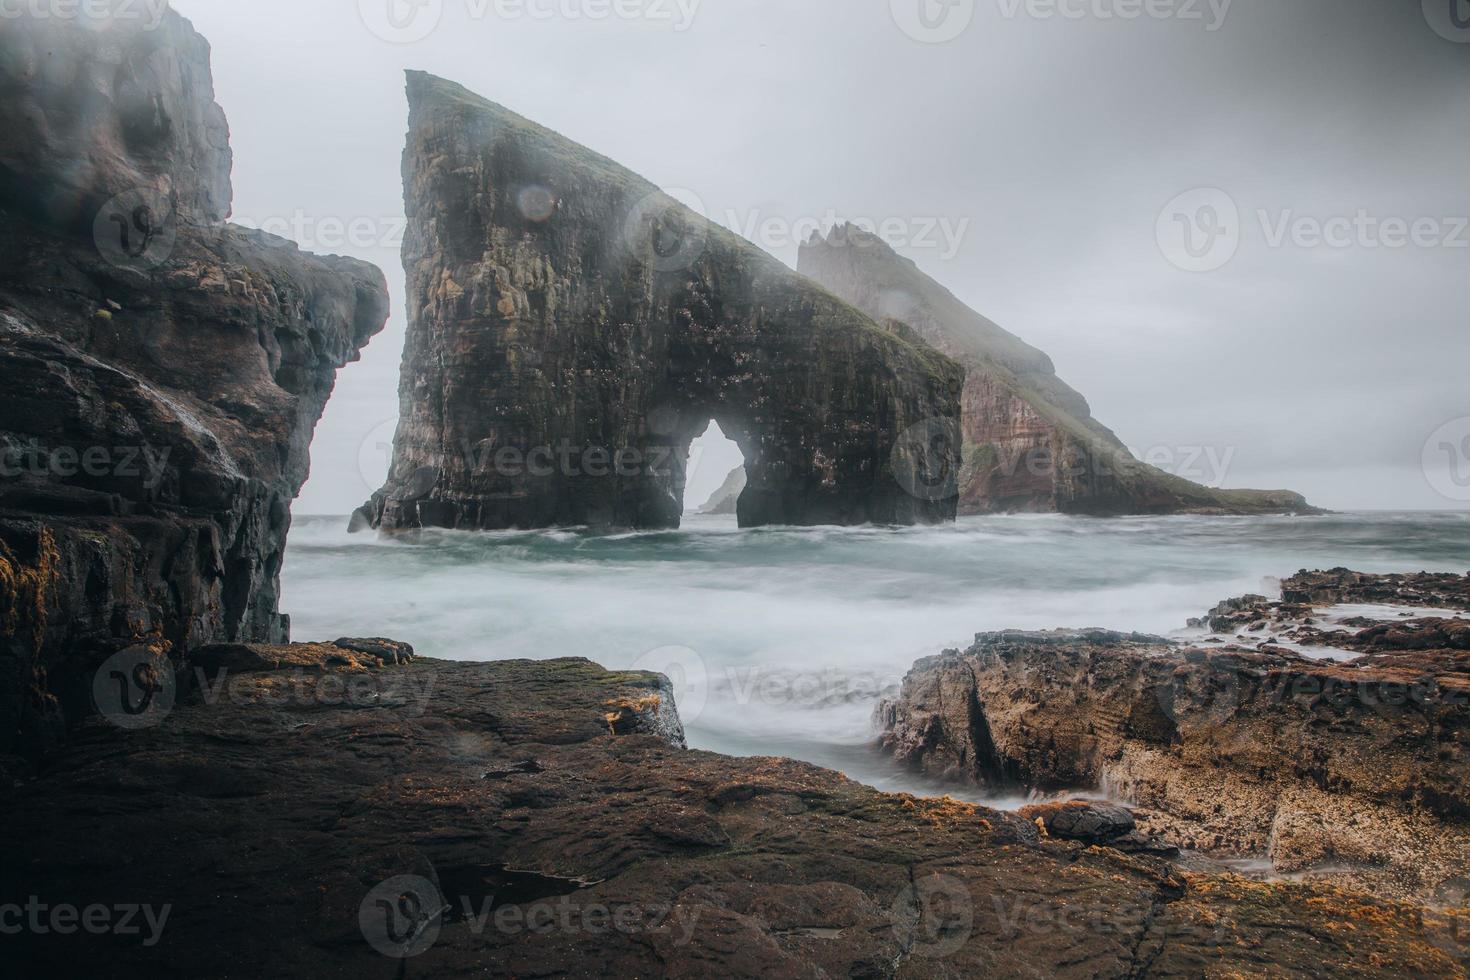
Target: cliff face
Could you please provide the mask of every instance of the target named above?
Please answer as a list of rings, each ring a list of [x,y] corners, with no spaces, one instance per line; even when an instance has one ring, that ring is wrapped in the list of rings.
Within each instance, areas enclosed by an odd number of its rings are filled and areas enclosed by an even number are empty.
[[[736,514],[740,494],[744,491],[747,481],[744,466],[741,465],[732,470],[723,483],[711,496],[699,510],[699,514],[712,515],[729,515]]]
[[[677,527],[681,516],[689,446],[712,419],[740,445],[751,478],[737,505],[741,525],[935,522],[954,518],[955,501],[904,489],[957,464],[957,446],[931,447],[926,429],[958,418],[961,369],[905,332],[884,329],[754,247],[681,206],[629,171],[448,81],[411,72],[409,138],[403,161],[409,230],[404,252],[411,306],[401,385],[402,414],[389,481],[354,521],[388,530],[426,526],[484,529],[567,525]]]
[[[1431,900],[1470,862],[1470,773],[1463,747],[1470,730],[1470,625],[1462,621],[1410,621],[1390,612],[1381,624],[1360,623],[1329,638],[1311,635],[1312,625],[1332,619],[1331,609],[1285,606],[1295,622],[1266,623],[1270,612],[1264,599],[1238,616],[1240,630],[1259,620],[1261,637],[1298,630],[1293,642],[1365,651],[1350,663],[1308,659],[1270,639],[1257,647],[1182,646],[1160,638],[1102,632],[982,633],[970,649],[920,661],[906,679],[899,697],[879,710],[885,747],[897,757],[931,773],[991,786],[1061,788],[1093,787],[1145,808],[1144,826],[1174,844],[1220,856],[1267,858],[1278,872],[1334,876],[1339,882],[1384,893]]]
[[[309,441],[336,376],[387,319],[386,284],[379,270],[351,259],[304,255],[290,242],[223,224],[231,200],[229,132],[212,90],[208,45],[182,17],[169,13],[155,31],[122,19],[97,30],[54,19],[8,18],[0,29],[0,124],[7,134],[0,161],[0,362],[7,394],[0,401],[0,753],[37,754],[60,737],[68,721],[91,710],[91,676],[110,654],[141,642],[160,664],[208,641],[284,641],[289,625],[278,612],[278,579],[293,500],[307,476]]]
[[[1113,432],[1093,418],[1086,399],[1056,376],[1052,359],[974,311],[875,236],[850,226],[837,226],[827,238],[816,237],[800,249],[799,270],[874,318],[901,321],[927,342],[963,364],[967,372],[963,401],[964,468],[959,479],[959,513],[1057,512],[1096,515],[1184,513],[1270,513],[1311,511],[1304,498],[1288,491],[1217,490],[1195,484],[1136,460]]]

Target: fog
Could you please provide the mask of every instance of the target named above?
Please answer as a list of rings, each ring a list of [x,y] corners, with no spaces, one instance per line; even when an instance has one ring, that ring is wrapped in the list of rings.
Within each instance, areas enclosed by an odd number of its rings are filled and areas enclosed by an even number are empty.
[[[402,69],[419,68],[445,76],[624,163],[794,265],[799,234],[835,219],[865,221],[976,309],[1053,355],[1059,371],[1134,450],[1216,485],[1297,489],[1333,509],[1470,507],[1470,404],[1464,380],[1470,352],[1465,300],[1470,261],[1470,34],[1463,0],[809,0],[330,0],[174,0],[213,45],[217,97],[232,122],[236,218],[299,238],[309,250],[348,253],[381,265],[393,289],[394,317],[360,362],[344,371],[313,445],[313,473],[296,513],[346,513],[381,483],[397,410],[398,366],[404,334],[400,157],[406,120]],[[709,479],[717,487],[731,463],[711,461]]]

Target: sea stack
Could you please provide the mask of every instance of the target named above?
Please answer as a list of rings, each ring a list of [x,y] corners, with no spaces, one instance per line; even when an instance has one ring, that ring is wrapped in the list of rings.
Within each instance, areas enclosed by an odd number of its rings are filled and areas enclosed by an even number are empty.
[[[1235,514],[1315,512],[1301,495],[1288,491],[1221,490],[1198,485],[1136,460],[1116,434],[1093,417],[1087,400],[1058,377],[1050,357],[975,311],[875,235],[852,225],[837,225],[826,237],[816,235],[800,249],[799,270],[876,319],[900,321],[930,344],[962,363],[967,371],[963,400],[964,469],[959,478],[959,513],[967,515],[1001,513],[1065,513],[1096,516],[1185,513]]]
[[[358,512],[353,524],[391,531],[424,527],[487,529],[569,526],[671,528],[681,521],[689,444],[714,419],[745,456],[748,481],[737,506],[741,526],[941,522],[955,518],[956,500],[929,487],[958,464],[958,446],[930,434],[957,425],[963,370],[905,329],[881,326],[741,238],[711,223],[623,167],[452,83],[423,73],[408,74],[409,138],[404,158],[409,329],[400,385],[401,417],[388,483]]]

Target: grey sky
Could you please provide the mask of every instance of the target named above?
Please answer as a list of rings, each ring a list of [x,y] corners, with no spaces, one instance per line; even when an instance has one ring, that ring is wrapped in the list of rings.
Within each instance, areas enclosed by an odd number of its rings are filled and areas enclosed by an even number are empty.
[[[313,474],[297,513],[345,513],[376,488],[386,467],[404,326],[402,275],[392,234],[402,209],[399,163],[406,118],[401,69],[418,67],[447,77],[598,150],[685,197],[794,265],[798,232],[830,217],[888,222],[889,239],[972,306],[1052,355],[1060,372],[1132,448],[1184,466],[1197,447],[1211,448],[1185,474],[1230,486],[1289,487],[1333,508],[1467,508],[1470,490],[1446,480],[1461,448],[1470,455],[1466,290],[1470,269],[1470,215],[1470,29],[1455,30],[1446,0],[975,0],[967,29],[945,44],[917,40],[916,0],[508,0],[443,0],[437,28],[413,43],[387,43],[365,25],[360,6],[379,24],[390,0],[174,0],[213,44],[217,96],[232,123],[237,217],[288,231],[304,215],[307,248],[358,255],[385,268],[395,297],[391,326],[343,376],[315,440]],[[1214,272],[1184,272],[1158,219],[1171,199],[1198,188],[1222,189],[1239,212],[1238,250]],[[1314,226],[1362,212],[1373,222],[1329,226],[1343,245],[1312,244]],[[1421,462],[1431,433],[1459,419],[1429,444],[1449,496],[1434,490]],[[699,485],[718,486],[729,460],[713,455]],[[1400,236],[1384,219],[1401,219],[1420,240],[1388,248]],[[655,17],[593,19],[598,10],[649,10]],[[954,30],[971,9],[960,2],[935,31]],[[351,242],[332,222],[359,223]]]

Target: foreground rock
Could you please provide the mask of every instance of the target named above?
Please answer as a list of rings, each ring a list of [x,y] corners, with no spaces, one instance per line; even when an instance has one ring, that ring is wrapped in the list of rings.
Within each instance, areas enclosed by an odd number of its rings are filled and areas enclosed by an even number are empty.
[[[103,659],[140,641],[175,660],[194,647],[220,641],[281,642],[289,631],[276,601],[292,502],[307,476],[309,441],[336,375],[386,322],[387,294],[382,274],[363,262],[303,255],[289,242],[224,224],[231,200],[229,131],[212,91],[208,45],[182,17],[168,12],[158,26],[124,18],[97,30],[31,12],[0,25],[0,261],[0,635],[0,753],[36,758],[91,706],[90,678]]]
[[[876,319],[902,322],[933,346],[959,361],[966,369],[962,431],[964,467],[957,484],[960,514],[1055,512],[1090,515],[1309,513],[1314,511],[1300,495],[1286,491],[1221,490],[1192,483],[1136,460],[1114,433],[1092,417],[1087,399],[1058,378],[1050,358],[973,310],[874,235],[851,226],[838,226],[826,237],[816,236],[800,250],[799,270]]]
[[[1267,640],[1258,648],[1184,646],[1162,638],[1095,631],[981,633],[972,648],[919,662],[906,679],[900,697],[881,708],[884,746],[899,758],[930,772],[992,786],[1062,789],[1097,788],[1148,810],[1139,827],[1172,843],[1218,856],[1265,857],[1277,872],[1322,875],[1384,893],[1433,900],[1463,886],[1470,862],[1470,657],[1463,648],[1396,642],[1391,649],[1344,662],[1310,658]],[[1364,629],[1363,636],[1404,630],[1398,620]],[[1442,629],[1421,635],[1462,641],[1463,631]]]
[[[388,484],[359,512],[354,527],[487,529],[576,525],[669,528],[681,522],[689,447],[713,419],[740,446],[750,480],[737,505],[742,526],[938,522],[955,518],[955,501],[927,489],[958,466],[957,446],[935,444],[929,430],[958,417],[962,369],[902,328],[884,329],[746,241],[699,216],[626,169],[446,80],[409,73],[409,136],[403,164],[409,229],[404,251],[409,293],[409,328],[400,388],[402,413]]]
[[[1038,976],[1089,977],[1276,975],[1457,976],[1456,917],[1316,886],[1183,873],[1168,862],[1042,835],[1028,820],[955,802],[884,795],[809,765],[777,759],[733,759],[685,749],[667,680],[652,674],[607,672],[583,660],[475,665],[417,659],[396,666],[338,662],[332,647],[256,653],[286,669],[209,674],[153,728],[119,733],[96,721],[83,728],[42,779],[21,786],[0,813],[0,835],[27,846],[0,848],[0,902],[35,907],[42,927],[6,937],[7,964],[27,975],[392,977],[397,976]],[[53,908],[141,909],[122,936],[51,931]]]

